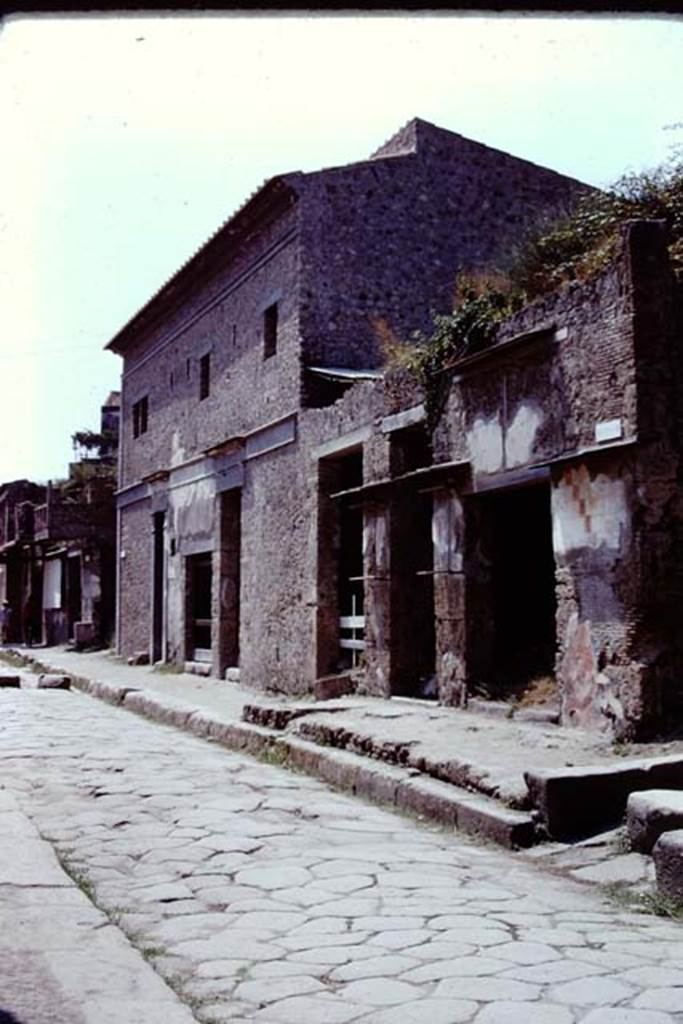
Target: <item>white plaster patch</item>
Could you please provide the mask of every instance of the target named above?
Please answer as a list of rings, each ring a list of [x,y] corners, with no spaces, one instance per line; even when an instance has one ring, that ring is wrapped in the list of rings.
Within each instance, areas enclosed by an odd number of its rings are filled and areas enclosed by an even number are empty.
[[[519,466],[530,461],[537,432],[544,419],[543,413],[539,407],[532,403],[525,403],[518,408],[513,419],[506,430],[505,445],[506,463],[507,467]]]
[[[214,525],[215,483],[213,478],[206,478],[190,484],[173,489],[170,493],[174,520],[174,532],[176,536],[190,538],[200,536],[212,537]]]
[[[435,571],[462,571],[462,553],[458,550],[460,505],[459,501],[452,495],[443,495],[437,494],[434,499],[432,521],[432,539]]]
[[[468,442],[470,457],[475,473],[492,473],[502,468],[503,462],[503,433],[498,412],[492,418],[476,417],[468,433]]]
[[[179,430],[174,430],[171,439],[171,450],[170,465],[173,467],[177,466],[183,463],[186,459],[185,449],[182,445],[180,439],[180,434]]]
[[[565,554],[574,549],[585,547],[597,548],[603,546],[616,551],[625,548],[630,531],[630,520],[626,482],[624,478],[598,474],[592,481],[585,465],[566,471],[560,483],[552,489],[553,545],[556,554]]]
[[[183,649],[184,609],[184,591],[182,585],[182,561],[180,556],[169,558],[167,565],[166,614],[166,637],[170,657],[180,657]]]

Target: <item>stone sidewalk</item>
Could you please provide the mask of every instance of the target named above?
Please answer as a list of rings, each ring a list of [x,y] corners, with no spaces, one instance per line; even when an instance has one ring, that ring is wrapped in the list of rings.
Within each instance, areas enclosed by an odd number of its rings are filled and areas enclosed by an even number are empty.
[[[613,781],[644,764],[648,778],[633,788],[675,784],[683,786],[683,741],[615,747],[608,738],[541,722],[523,721],[400,698],[388,701],[352,696],[321,702],[287,699],[247,689],[233,682],[127,664],[107,653],[74,653],[61,648],[36,648],[24,652],[56,670],[68,673],[87,692],[232,747],[255,753],[268,747],[292,765],[351,791],[488,837],[507,847],[529,846],[536,841],[540,828],[561,839],[564,820],[597,807],[596,821],[576,822],[576,833],[598,831],[618,823],[620,802],[625,798]],[[601,821],[600,814],[616,816],[615,821]],[[664,773],[651,779],[655,769]]]
[[[0,690],[0,791],[15,798],[99,909],[92,920],[108,920],[101,933],[120,929],[203,1024],[352,1024],[683,1024],[682,925],[629,910],[593,888],[545,870],[525,854],[504,852],[433,826],[425,826],[328,789],[320,782],[218,747],[75,692],[28,690]],[[99,1024],[143,1024],[124,1004],[118,1017],[101,1017]],[[115,971],[109,980],[108,997],[128,991],[128,981]],[[59,1024],[81,1024],[83,1018],[65,1015]],[[86,993],[91,980],[86,973],[78,981]],[[23,1024],[43,1024],[30,1016]]]
[[[0,1019],[26,1024],[122,1024],[192,1024],[194,1017],[100,909],[96,908],[62,868],[51,845],[41,837],[10,791],[0,788],[0,901],[2,908],[0,936]]]

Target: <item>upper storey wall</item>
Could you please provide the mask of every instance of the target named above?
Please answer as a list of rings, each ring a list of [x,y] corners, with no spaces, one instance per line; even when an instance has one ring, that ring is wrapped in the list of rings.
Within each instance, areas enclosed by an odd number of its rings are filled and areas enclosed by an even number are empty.
[[[383,360],[372,320],[384,317],[398,337],[406,339],[413,330],[430,328],[430,308],[443,313],[452,310],[456,276],[460,269],[489,268],[509,260],[514,243],[545,213],[566,209],[582,187],[572,179],[427,125],[415,128],[416,152],[377,157],[365,162],[306,176],[302,203],[302,292],[301,325],[306,363],[359,367],[376,366]]]
[[[224,269],[200,287],[125,354],[122,396],[122,464],[120,487],[135,483],[143,477],[186,460],[215,445],[293,411],[298,404],[300,380],[298,329],[298,214],[295,206],[253,235],[234,252],[226,252]],[[264,350],[264,310],[277,303],[277,341],[275,354],[266,357]],[[133,407],[147,396],[148,407],[147,430],[135,437]],[[209,354],[209,396],[200,399],[201,358]]]

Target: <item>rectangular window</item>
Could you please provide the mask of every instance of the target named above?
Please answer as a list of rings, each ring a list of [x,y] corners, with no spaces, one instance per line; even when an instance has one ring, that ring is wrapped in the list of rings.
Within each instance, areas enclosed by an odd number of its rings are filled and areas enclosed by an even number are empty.
[[[133,404],[133,436],[136,438],[147,431],[148,427],[148,396],[144,396]]]
[[[276,353],[277,345],[278,319],[278,304],[273,302],[264,312],[264,322],[263,326],[264,338],[264,359],[271,357]]]
[[[210,353],[207,353],[200,358],[200,382],[199,393],[200,401],[208,397],[210,393]]]

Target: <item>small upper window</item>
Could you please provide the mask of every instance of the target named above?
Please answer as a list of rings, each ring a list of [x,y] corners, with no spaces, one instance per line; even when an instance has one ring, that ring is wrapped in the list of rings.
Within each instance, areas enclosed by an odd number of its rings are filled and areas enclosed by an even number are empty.
[[[264,339],[264,359],[271,357],[276,353],[277,345],[278,321],[278,304],[274,303],[264,310],[264,321],[263,325]]]
[[[200,358],[199,365],[200,372],[199,375],[199,395],[201,401],[210,395],[210,353],[207,353]]]
[[[146,395],[133,404],[133,436],[136,438],[147,431],[148,427],[148,397]]]

